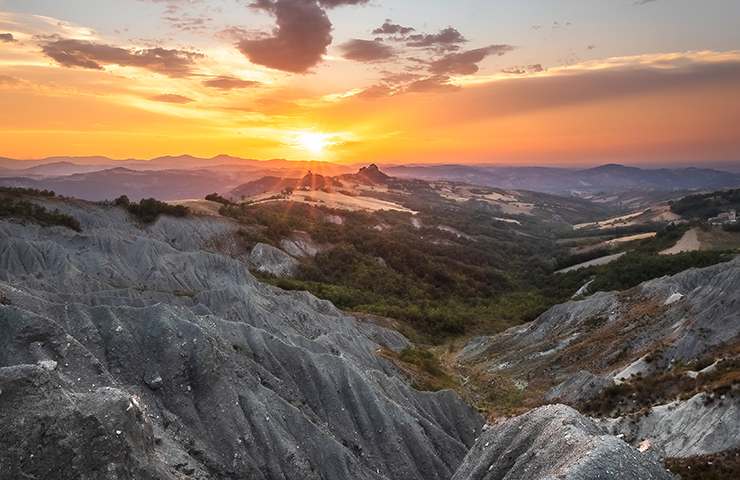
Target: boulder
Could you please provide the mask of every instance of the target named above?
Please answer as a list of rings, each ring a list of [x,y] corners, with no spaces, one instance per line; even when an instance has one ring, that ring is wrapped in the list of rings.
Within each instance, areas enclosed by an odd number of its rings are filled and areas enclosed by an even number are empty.
[[[289,277],[295,275],[300,264],[296,259],[279,249],[263,243],[258,243],[253,248],[249,256],[249,263],[256,271],[272,275],[278,277]]]
[[[563,405],[551,405],[536,409],[518,417],[502,420],[487,427],[452,478],[454,480],[613,480],[669,480],[674,478],[655,458],[641,453],[617,437],[608,435],[590,419],[571,408]]]

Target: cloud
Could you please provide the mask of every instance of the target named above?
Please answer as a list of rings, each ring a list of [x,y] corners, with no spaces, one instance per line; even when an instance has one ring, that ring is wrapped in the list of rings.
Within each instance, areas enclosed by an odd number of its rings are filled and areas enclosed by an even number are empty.
[[[175,29],[186,32],[200,32],[206,30],[211,22],[213,21],[213,18],[206,15],[193,15],[186,13],[174,13],[161,17]]]
[[[334,8],[339,6],[350,5],[362,5],[367,4],[370,0],[319,0],[319,4],[324,7],[329,8]]]
[[[729,55],[712,55],[705,52],[696,54],[664,54],[617,58],[580,64],[575,66],[549,69],[547,75],[497,80],[465,88],[464,93],[456,98],[456,105],[470,117],[477,114],[504,116],[585,104],[593,104],[615,99],[638,99],[651,94],[663,95],[669,92],[696,91],[701,89],[737,85],[740,80],[740,53]],[[455,115],[450,111],[451,118]]]
[[[449,51],[458,50],[461,44],[468,41],[458,30],[452,27],[448,27],[435,34],[416,34],[408,36],[407,46],[413,47],[434,48],[443,51]]]
[[[501,56],[515,49],[509,45],[492,45],[487,47],[471,50],[460,53],[452,53],[430,63],[429,67],[429,71],[434,74],[441,75],[447,74],[470,75],[478,72],[479,68],[477,64],[490,55]]]
[[[332,40],[331,31],[332,25],[326,13],[316,1],[310,0],[263,0],[251,6],[269,11],[276,17],[276,26],[271,35],[263,38],[243,39],[238,45],[239,50],[253,63],[275,69],[295,73],[304,73],[320,62]]]
[[[653,2],[657,0],[635,0],[633,4],[637,6],[644,5]]]
[[[260,82],[245,80],[229,76],[219,76],[203,81],[203,85],[211,88],[215,88],[223,90],[228,90],[252,87],[260,85]]]
[[[11,33],[0,33],[0,42],[5,43],[11,43],[16,41],[14,37]]]
[[[524,75],[530,73],[539,73],[545,70],[544,69],[541,64],[531,64],[533,65],[518,66],[510,67],[502,69],[500,72],[513,75]]]
[[[450,77],[443,75],[436,75],[412,82],[405,87],[403,91],[406,92],[446,92],[458,90],[461,88],[450,83]]]
[[[238,49],[253,63],[275,69],[295,73],[306,73],[321,61],[332,41],[332,25],[326,13],[325,9],[348,5],[362,5],[368,3],[368,0],[254,0],[249,4],[251,8],[266,11],[276,18],[276,26],[271,33],[241,39],[238,44]]]
[[[415,31],[414,27],[408,27],[397,24],[392,23],[391,19],[387,19],[384,24],[377,28],[371,32],[375,35],[398,35],[405,36]]]
[[[393,48],[379,41],[371,40],[353,39],[339,46],[342,56],[347,59],[362,62],[374,62],[388,59],[394,57],[395,53]]]
[[[151,100],[161,102],[179,104],[183,104],[195,102],[191,98],[180,95],[174,94],[162,94],[154,96],[148,98]]]
[[[163,48],[159,47],[133,50],[87,41],[75,39],[56,39],[42,45],[43,53],[65,67],[77,67],[91,69],[102,70],[105,65],[114,65],[136,67],[145,69],[172,77],[181,77],[189,75],[192,71],[196,59],[201,58],[202,54],[190,51]]]

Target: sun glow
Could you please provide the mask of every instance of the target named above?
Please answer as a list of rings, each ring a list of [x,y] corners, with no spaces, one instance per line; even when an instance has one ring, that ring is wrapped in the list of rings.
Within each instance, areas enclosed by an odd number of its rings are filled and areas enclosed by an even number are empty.
[[[322,155],[328,147],[329,147],[335,143],[331,141],[331,136],[326,134],[311,132],[301,132],[296,136],[295,143],[296,146],[314,155]]]

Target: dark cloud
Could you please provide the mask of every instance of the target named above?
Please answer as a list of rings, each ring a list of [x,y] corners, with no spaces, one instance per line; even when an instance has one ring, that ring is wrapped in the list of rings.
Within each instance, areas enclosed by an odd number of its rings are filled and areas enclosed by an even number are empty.
[[[459,90],[459,86],[450,83],[450,78],[445,75],[438,75],[426,76],[410,73],[388,73],[381,81],[381,82],[366,89],[358,95],[361,98],[372,98],[385,97],[409,93],[440,92],[447,92]]]
[[[414,47],[432,48],[444,51],[458,50],[461,44],[467,42],[467,39],[456,29],[452,27],[448,27],[435,34],[416,34],[407,36],[407,46]]]
[[[137,50],[133,50],[76,39],[55,39],[42,45],[42,52],[64,67],[75,67],[102,70],[105,65],[129,66],[142,68],[173,77],[180,77],[189,75],[192,71],[196,59],[203,57],[195,52],[157,47]]]
[[[384,83],[394,85],[401,84],[417,80],[424,76],[416,73],[406,72],[395,73],[391,72],[386,72],[382,80]]]
[[[16,41],[14,37],[11,33],[0,33],[0,42],[7,43],[15,42]]]
[[[381,42],[374,40],[369,40],[353,39],[339,46],[339,48],[342,53],[342,57],[347,59],[362,62],[374,62],[388,59],[394,57],[395,53],[393,48]]]
[[[490,46],[458,53],[452,53],[430,63],[429,68],[430,72],[437,75],[449,75],[453,74],[464,75],[470,75],[478,72],[479,68],[477,64],[490,55],[495,55],[500,56],[512,51],[514,47],[507,45],[492,45]]]
[[[655,0],[635,0],[634,3],[634,5],[641,6],[639,5],[643,5],[657,1]]]
[[[183,96],[175,94],[161,94],[163,95],[158,95],[148,98],[151,100],[168,103],[181,104],[191,103],[195,101],[188,97]]]
[[[201,32],[207,30],[213,20],[213,18],[206,15],[193,15],[186,13],[172,13],[162,17],[164,21],[168,22],[172,27],[178,30],[188,32]]]
[[[514,78],[474,87],[466,88],[455,98],[454,111],[447,105],[445,112],[448,121],[472,121],[491,116],[520,115],[524,113],[612,100],[641,102],[643,97],[654,93],[662,95],[672,92],[679,94],[690,91],[704,91],[708,88],[737,90],[736,85],[740,85],[740,61],[704,62],[687,57],[669,58],[664,61],[654,60],[649,64],[641,64],[597,70],[581,70],[565,74]]]
[[[211,88],[215,88],[223,90],[228,90],[252,87],[260,85],[259,82],[240,79],[235,77],[227,76],[219,76],[204,81],[203,85]]]
[[[375,29],[371,32],[375,35],[396,35],[405,36],[415,31],[414,27],[408,27],[393,23],[389,18],[382,26]]]
[[[332,40],[331,32],[332,26],[326,13],[316,1],[302,0],[264,0],[252,4],[253,7],[270,11],[276,18],[276,26],[271,35],[263,38],[251,38],[240,41],[238,45],[239,50],[253,63],[275,69],[297,73],[304,73],[320,62]]]
[[[374,98],[387,97],[393,95],[394,89],[388,85],[382,84],[377,84],[369,87],[365,89],[356,96],[362,98]]]
[[[339,6],[350,5],[362,5],[367,4],[370,0],[319,0],[319,4],[323,7],[330,8],[334,8]]]
[[[516,66],[502,69],[501,72],[508,74],[517,75],[524,75],[530,73],[538,73],[544,71],[544,69],[541,64],[531,64],[533,65],[520,66]]]
[[[369,0],[254,0],[248,5],[252,8],[267,12],[275,16],[276,26],[270,34],[250,35],[239,41],[238,48],[251,62],[271,68],[296,73],[304,73],[321,61],[332,41],[331,31],[332,25],[325,10],[341,6],[366,4]]]
[[[445,92],[459,90],[460,87],[449,83],[450,77],[443,75],[436,75],[412,82],[404,87],[404,92]]]

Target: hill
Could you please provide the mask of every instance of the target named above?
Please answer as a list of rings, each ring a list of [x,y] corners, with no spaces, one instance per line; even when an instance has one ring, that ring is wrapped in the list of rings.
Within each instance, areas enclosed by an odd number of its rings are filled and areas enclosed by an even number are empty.
[[[308,294],[286,292],[260,283],[245,268],[239,223],[221,217],[161,217],[148,226],[136,222],[123,208],[75,200],[28,196],[36,204],[79,220],[82,234],[66,228],[0,220],[0,463],[9,478],[100,478],[223,479],[232,478],[362,480],[475,478],[477,460],[463,458],[489,448],[489,440],[508,436],[506,426],[485,427],[490,432],[476,442],[484,427],[482,418],[453,391],[421,392],[410,385],[421,375],[440,375],[433,362],[405,337],[375,322],[350,316]],[[584,440],[580,453],[604,466],[618,464],[621,471],[658,472],[658,463],[614,437],[594,438],[590,421],[573,411],[566,412]],[[518,418],[518,432],[539,431],[544,413]],[[491,453],[491,468],[525,479],[510,462]],[[580,472],[578,463],[563,462],[559,472]]]
[[[575,169],[540,167],[515,167],[447,165],[396,166],[385,168],[392,175],[407,178],[411,177],[429,180],[441,180],[458,181],[499,188],[528,190],[559,194],[572,194],[586,196],[605,193],[616,194],[632,191],[642,191],[665,192],[699,190],[713,190],[740,186],[740,174],[711,169],[697,168],[693,167],[676,169],[647,169],[614,164],[610,164],[593,168],[583,169]]]

